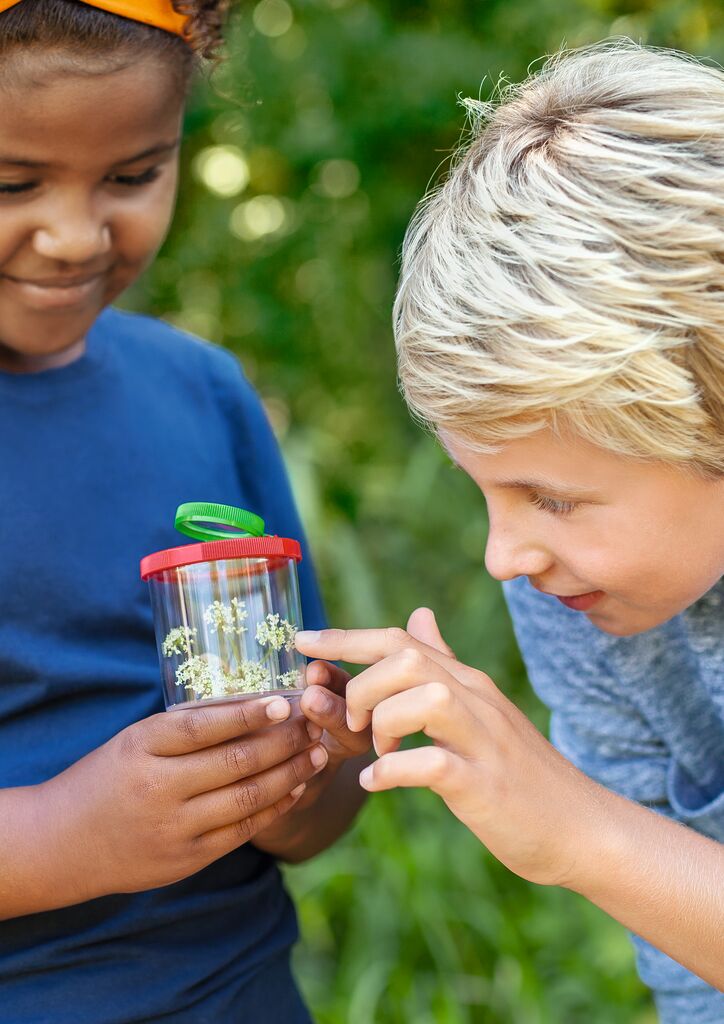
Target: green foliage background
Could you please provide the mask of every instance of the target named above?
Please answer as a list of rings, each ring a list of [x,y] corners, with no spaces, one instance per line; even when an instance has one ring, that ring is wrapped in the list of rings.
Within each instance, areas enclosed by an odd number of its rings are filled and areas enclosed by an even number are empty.
[[[184,178],[174,233],[131,302],[234,349],[262,394],[284,448],[312,543],[332,622],[350,627],[401,623],[418,603],[437,608],[444,632],[461,658],[486,670],[543,727],[546,716],[528,688],[499,590],[482,569],[486,511],[477,492],[409,419],[396,390],[390,316],[401,238],[415,204],[454,148],[464,125],[458,95],[487,95],[502,73],[515,81],[544,53],[618,34],[719,58],[724,54],[724,15],[717,0],[301,0],[264,0],[238,10],[230,36],[230,59],[194,95],[189,109]],[[300,981],[320,1024],[650,1024],[656,1019],[647,994],[636,978],[628,940],[620,927],[574,894],[530,886],[507,872],[426,792],[400,792],[371,799],[349,836],[311,863],[287,871],[299,907],[303,936],[296,961]],[[234,146],[247,162],[250,178],[243,193],[221,199],[206,187],[193,159],[211,146]],[[261,229],[268,206],[281,223],[275,232],[246,231],[247,201],[263,195]]]

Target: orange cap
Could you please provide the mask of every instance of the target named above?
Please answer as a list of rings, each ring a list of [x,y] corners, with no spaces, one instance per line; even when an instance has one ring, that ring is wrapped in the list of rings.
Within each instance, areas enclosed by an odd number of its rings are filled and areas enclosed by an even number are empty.
[[[81,0],[86,4],[129,19],[157,27],[171,33],[185,37],[185,31],[188,18],[175,11],[170,0]],[[0,13],[23,1],[21,0],[0,0]]]

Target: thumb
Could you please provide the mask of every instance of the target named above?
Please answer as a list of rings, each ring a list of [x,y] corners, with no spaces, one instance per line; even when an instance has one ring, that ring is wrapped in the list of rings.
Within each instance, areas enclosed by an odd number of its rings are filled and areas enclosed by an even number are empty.
[[[442,637],[436,621],[435,614],[431,609],[422,607],[415,610],[411,615],[407,624],[407,631],[410,636],[443,654],[455,659],[455,654]]]

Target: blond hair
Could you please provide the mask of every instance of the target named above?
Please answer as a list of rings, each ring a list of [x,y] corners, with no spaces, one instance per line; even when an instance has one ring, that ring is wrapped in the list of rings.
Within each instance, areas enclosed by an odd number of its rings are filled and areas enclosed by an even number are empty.
[[[555,55],[522,85],[506,86],[497,102],[464,101],[472,117],[472,139],[456,157],[448,178],[421,203],[406,235],[395,319],[401,386],[412,411],[438,430],[450,431],[481,452],[495,451],[504,442],[548,427],[573,434],[620,454],[664,461],[715,475],[724,474],[724,73],[684,55],[617,40]]]

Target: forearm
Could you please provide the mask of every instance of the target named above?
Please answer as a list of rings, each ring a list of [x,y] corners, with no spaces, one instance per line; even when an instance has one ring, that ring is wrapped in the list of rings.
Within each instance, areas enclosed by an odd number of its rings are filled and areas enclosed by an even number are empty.
[[[359,786],[359,773],[372,759],[372,753],[344,761],[340,766],[330,765],[308,785],[307,790],[297,806],[284,816],[276,825],[255,837],[254,845],[284,861],[298,863],[311,858],[331,845],[348,829],[368,794]]]
[[[724,846],[608,791],[600,790],[600,815],[590,832],[589,847],[577,866],[575,882],[566,886],[583,895],[634,932],[717,988],[724,989]]]
[[[73,841],[72,830],[63,828],[60,822],[64,817],[58,805],[59,794],[50,792],[51,783],[35,786],[0,790],[0,817],[3,835],[1,846],[3,871],[0,875],[0,916],[2,920],[71,905],[99,895],[92,888],[92,871],[78,870],[79,844]]]

